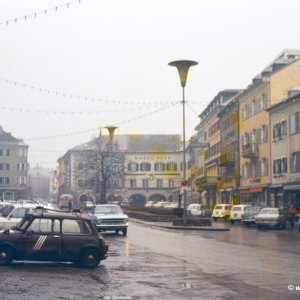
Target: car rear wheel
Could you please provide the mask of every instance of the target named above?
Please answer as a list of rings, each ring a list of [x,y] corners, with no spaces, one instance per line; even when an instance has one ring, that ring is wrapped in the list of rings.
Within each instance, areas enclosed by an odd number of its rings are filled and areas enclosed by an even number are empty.
[[[127,234],[127,228],[123,228],[122,231],[123,235],[126,236]]]
[[[213,217],[213,220],[216,221],[219,219],[217,217]]]
[[[232,225],[236,222],[234,220],[230,220],[230,222]]]
[[[9,247],[5,247],[4,246],[0,247],[0,265],[8,265],[12,262],[13,258],[13,254],[11,249]]]
[[[100,262],[100,253],[96,249],[90,248],[88,249],[86,249],[83,254],[81,260],[81,265],[84,267],[90,268],[94,268],[98,266]]]

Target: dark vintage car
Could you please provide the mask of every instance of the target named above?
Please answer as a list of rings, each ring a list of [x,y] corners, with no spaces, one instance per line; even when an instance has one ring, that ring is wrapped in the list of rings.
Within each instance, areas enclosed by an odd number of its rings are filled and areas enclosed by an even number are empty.
[[[260,210],[256,217],[256,220],[257,228],[268,227],[280,229],[284,229],[286,224],[287,219],[285,213],[282,209],[278,208],[271,207],[267,207]]]
[[[250,206],[245,208],[244,215],[242,217],[242,223],[247,227],[252,226],[250,225],[255,225],[256,221],[256,217],[258,214],[261,208],[262,207],[254,206],[255,207]]]
[[[84,267],[91,268],[97,267],[101,260],[106,259],[108,246],[89,217],[79,212],[53,212],[37,209],[36,212],[27,214],[18,224],[10,229],[0,231],[0,265],[8,265],[14,260],[51,261],[74,262]]]

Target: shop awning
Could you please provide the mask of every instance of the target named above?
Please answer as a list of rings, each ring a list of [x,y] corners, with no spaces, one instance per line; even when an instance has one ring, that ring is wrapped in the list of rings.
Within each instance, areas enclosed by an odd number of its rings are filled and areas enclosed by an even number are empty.
[[[264,190],[260,187],[258,188],[253,188],[241,190],[240,191],[241,194],[246,193],[259,193],[263,191]]]
[[[283,189],[286,190],[300,190],[300,184],[296,185],[294,185],[284,186]]]

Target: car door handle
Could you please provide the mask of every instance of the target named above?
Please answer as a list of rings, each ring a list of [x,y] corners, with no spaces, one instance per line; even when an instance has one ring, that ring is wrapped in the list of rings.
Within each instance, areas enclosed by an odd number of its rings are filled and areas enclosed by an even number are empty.
[[[58,235],[54,235],[53,238],[60,238],[60,236]]]

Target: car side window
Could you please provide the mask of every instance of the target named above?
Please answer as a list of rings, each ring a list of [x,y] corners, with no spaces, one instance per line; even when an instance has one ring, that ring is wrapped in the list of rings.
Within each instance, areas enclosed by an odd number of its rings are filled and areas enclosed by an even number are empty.
[[[34,219],[28,229],[28,230],[32,230],[35,233],[42,233],[46,234],[57,233],[60,231],[59,228],[59,220],[55,220],[44,218],[38,218]]]
[[[26,208],[16,208],[12,213],[10,217],[13,218],[22,218],[24,217],[26,212]]]
[[[78,220],[64,219],[62,225],[62,232],[65,234],[78,234],[89,235],[91,234],[91,230],[89,226],[86,221],[80,220]]]

